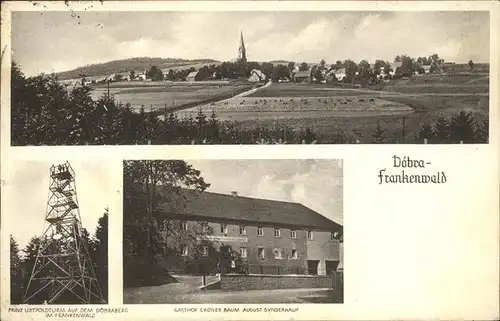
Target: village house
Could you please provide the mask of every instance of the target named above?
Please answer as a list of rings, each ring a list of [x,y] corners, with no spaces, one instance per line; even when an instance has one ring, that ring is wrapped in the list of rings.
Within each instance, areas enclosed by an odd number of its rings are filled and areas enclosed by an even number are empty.
[[[112,82],[116,80],[116,74],[112,73],[114,74],[109,75],[106,79],[106,81]]]
[[[102,77],[98,77],[92,80],[94,81],[91,82],[98,84],[102,84],[107,82],[108,81],[108,77],[104,76],[100,76]]]
[[[294,82],[302,83],[302,82],[306,83],[311,81],[311,69],[307,70],[301,71],[298,71],[294,73],[292,78]]]
[[[214,258],[227,257],[233,258],[238,257],[246,273],[261,274],[294,274],[329,275],[338,270],[341,259],[340,244],[343,240],[343,226],[299,203],[244,197],[235,192],[224,194],[197,191],[184,189],[182,195],[185,201],[181,208],[167,202],[167,197],[159,201],[157,216],[160,220],[159,226],[171,226],[163,232],[164,247],[164,266],[171,271],[178,273],[187,273],[190,267],[197,267],[207,272],[213,271],[218,266]]]
[[[392,62],[394,63],[390,63],[390,70],[389,74],[392,76],[394,76],[399,70],[397,69],[401,68],[402,64],[402,62]]]
[[[186,78],[185,77],[186,81],[190,82],[199,81],[201,80],[199,74],[199,72],[197,71],[192,71],[194,72],[190,72]]]
[[[251,82],[261,82],[266,80],[266,75],[261,71],[257,69],[253,69],[250,74],[250,76],[248,80]]]
[[[128,72],[122,72],[117,74],[116,73],[115,80],[118,81],[128,81],[132,80],[130,78],[130,73]]]
[[[339,68],[334,71],[335,79],[336,77],[337,81],[343,81],[346,76],[346,68]]]

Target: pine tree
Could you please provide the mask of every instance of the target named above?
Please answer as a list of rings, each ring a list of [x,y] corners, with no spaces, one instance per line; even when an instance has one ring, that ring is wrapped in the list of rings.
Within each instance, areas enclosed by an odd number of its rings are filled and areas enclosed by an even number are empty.
[[[105,208],[103,216],[98,219],[98,223],[93,237],[92,244],[93,262],[95,266],[96,274],[98,280],[105,300],[107,300],[108,294],[108,220],[109,212],[108,208]]]
[[[148,131],[147,117],[145,111],[144,105],[142,105],[140,109],[136,124],[137,127],[136,132],[136,144],[143,144],[147,143],[147,139],[150,137],[147,137]]]
[[[316,136],[312,129],[308,128],[307,127],[301,138],[301,140],[304,140],[306,144],[310,144],[314,141],[316,140]]]
[[[450,131],[450,138],[453,143],[457,143],[461,141],[464,143],[470,143],[474,141],[475,135],[475,120],[471,112],[460,111],[458,114],[454,114],[451,119],[449,127]]]
[[[448,120],[443,116],[442,115],[438,117],[437,121],[434,125],[433,127],[434,137],[437,143],[447,143],[450,135],[449,124]]]
[[[217,140],[219,136],[219,121],[215,112],[215,110],[212,110],[212,114],[211,114],[209,119],[210,129],[210,140],[213,141]]]
[[[386,132],[381,126],[380,121],[378,121],[375,131],[372,135],[374,138],[376,143],[381,143],[384,141],[385,137],[385,132]]]
[[[481,143],[488,143],[489,139],[489,119],[487,118],[485,118],[482,123],[476,126],[476,142]]]
[[[22,271],[22,267],[21,260],[19,254],[19,247],[17,242],[11,234],[10,239],[10,274],[11,280],[10,278],[11,294],[11,304],[17,304],[21,303],[23,291],[23,284],[22,280],[23,278]]]
[[[432,125],[427,122],[424,122],[420,127],[419,129],[418,138],[420,142],[423,142],[425,138],[426,139],[431,140],[434,136],[434,131]]]
[[[26,288],[30,276],[38,253],[38,248],[41,243],[41,239],[35,236],[31,238],[31,239],[24,249],[22,250],[24,253],[24,257],[22,260],[22,265],[23,269],[26,273],[26,278],[23,278],[23,288]]]
[[[201,140],[203,140],[205,133],[203,132],[203,128],[207,121],[206,120],[207,116],[202,112],[201,108],[200,108],[196,117],[197,129],[197,137]]]

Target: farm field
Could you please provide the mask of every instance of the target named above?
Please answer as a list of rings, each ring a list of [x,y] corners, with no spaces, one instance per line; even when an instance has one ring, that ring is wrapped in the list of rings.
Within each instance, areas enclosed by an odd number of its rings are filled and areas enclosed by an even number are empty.
[[[115,99],[119,103],[130,104],[133,109],[137,111],[143,106],[148,110],[153,109],[160,109],[177,107],[181,105],[189,104],[219,98],[224,99],[235,95],[243,91],[250,89],[253,85],[247,84],[226,83],[222,82],[210,83],[206,82],[202,83],[170,83],[148,82],[119,82],[110,84],[109,92]],[[94,86],[91,95],[92,99],[97,99],[108,92],[108,88],[104,85]]]
[[[417,138],[420,125],[426,122],[432,124],[436,122],[439,116],[449,116],[462,110],[471,112],[478,122],[488,118],[489,104],[489,77],[482,75],[456,76],[441,76],[417,77],[405,80],[390,81],[377,91],[367,88],[342,88],[319,84],[274,83],[245,97],[240,97],[212,103],[181,111],[178,116],[194,116],[201,108],[206,115],[215,112],[220,120],[230,120],[245,129],[273,128],[287,126],[296,130],[312,129],[326,143],[337,140],[339,134],[345,135],[350,142],[372,142],[377,125],[381,125],[387,142],[393,143],[411,140]]]
[[[392,102],[376,98],[357,98],[355,99],[351,96],[339,96],[335,97],[317,97],[307,98],[283,97],[272,99],[267,98],[241,97],[230,99],[209,104],[180,111],[178,115],[182,117],[196,116],[200,109],[205,113],[210,113],[215,112],[220,120],[250,120],[254,119],[267,120],[305,118],[322,118],[331,116],[342,117],[352,117],[368,115],[402,115],[412,113],[414,109],[399,102]]]

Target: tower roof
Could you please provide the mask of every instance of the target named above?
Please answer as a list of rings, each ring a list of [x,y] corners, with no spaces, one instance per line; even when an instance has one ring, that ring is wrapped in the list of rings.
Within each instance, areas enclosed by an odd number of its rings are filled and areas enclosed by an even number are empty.
[[[242,31],[240,33],[240,49],[245,49],[244,41]]]

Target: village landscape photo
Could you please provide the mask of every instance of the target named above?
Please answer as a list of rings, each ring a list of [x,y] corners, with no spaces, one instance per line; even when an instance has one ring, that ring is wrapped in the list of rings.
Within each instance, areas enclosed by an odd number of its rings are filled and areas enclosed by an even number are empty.
[[[238,303],[243,304],[262,303],[344,303],[343,169],[342,160],[290,160],[271,159],[267,160],[124,160],[123,171],[123,304],[149,304]]]
[[[10,305],[41,304],[106,304],[108,300],[108,229],[107,184],[97,184],[96,175],[105,173],[105,169],[98,165],[63,162],[51,164],[43,161],[37,162],[26,161],[14,166],[11,173],[3,177],[10,182],[9,186],[1,186],[10,222]]]
[[[42,11],[44,12],[12,12],[11,125],[11,144],[15,146],[38,145],[280,144],[345,144],[396,143],[415,144],[488,143],[489,123],[489,85],[490,19],[488,11],[278,11],[198,12]]]

